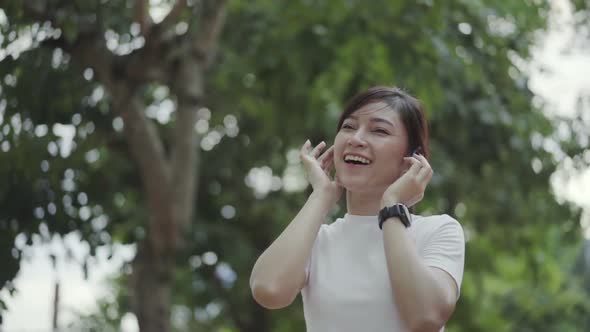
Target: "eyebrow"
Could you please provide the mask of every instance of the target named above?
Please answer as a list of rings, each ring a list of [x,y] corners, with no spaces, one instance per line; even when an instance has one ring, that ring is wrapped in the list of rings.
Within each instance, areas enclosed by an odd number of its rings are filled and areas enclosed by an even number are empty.
[[[395,128],[397,128],[395,124],[388,120],[381,118],[375,117],[371,117],[369,120],[370,122],[385,123]],[[351,115],[347,118],[351,118],[354,120],[358,121],[358,117],[354,115]]]

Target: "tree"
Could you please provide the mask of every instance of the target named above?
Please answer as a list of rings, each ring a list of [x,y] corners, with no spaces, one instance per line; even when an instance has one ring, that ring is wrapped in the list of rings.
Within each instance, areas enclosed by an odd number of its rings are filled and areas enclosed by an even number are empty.
[[[575,160],[588,148],[588,130],[580,129],[580,123],[589,123],[587,115],[572,124],[548,118],[533,101],[533,93],[527,88],[526,63],[532,43],[546,24],[548,5],[478,2],[412,3],[353,2],[291,2],[287,8],[262,2],[258,6],[250,4],[230,13],[228,33],[217,70],[223,80],[214,90],[233,94],[235,102],[229,109],[241,109],[241,133],[259,144],[242,148],[248,152],[236,164],[242,166],[248,156],[262,155],[250,163],[259,168],[266,164],[273,174],[281,175],[289,166],[284,155],[307,139],[332,141],[336,120],[345,100],[368,85],[390,82],[406,87],[422,99],[428,112],[432,135],[432,163],[436,175],[424,201],[417,208],[422,213],[448,213],[460,219],[468,234],[466,273],[459,307],[448,327],[449,331],[495,330],[576,330],[590,324],[583,313],[588,305],[572,268],[580,248],[579,209],[554,199],[547,179],[568,155]],[[236,253],[235,243],[246,233],[252,239],[250,246],[239,241],[241,253],[251,247],[258,254],[275,238],[301,205],[301,201],[282,192],[270,192],[263,201],[253,205],[245,192],[223,200],[235,202],[243,231],[237,233],[221,232],[227,240],[228,234],[236,234],[236,241],[210,241],[218,244],[214,251],[229,259]],[[301,325],[300,306],[273,314],[272,330],[287,330],[289,319],[297,311]],[[230,195],[239,192],[241,180],[252,166],[236,174],[235,166],[228,180],[217,179]],[[243,263],[234,258],[231,263],[240,275],[249,273],[252,258]],[[571,128],[572,138],[559,138],[555,130],[560,127]],[[236,289],[247,289],[247,280],[238,278]],[[226,158],[216,169],[236,158],[231,154],[225,154]],[[232,33],[231,27],[239,27],[241,34]],[[227,152],[229,141],[220,148]],[[301,330],[300,324],[291,331]]]
[[[171,272],[173,329],[180,330],[301,331],[304,325],[299,303],[279,312],[264,311],[251,300],[247,278],[255,259],[282,230],[302,204],[306,193],[297,185],[298,167],[291,153],[308,138],[331,142],[338,113],[349,96],[373,84],[398,84],[422,98],[431,123],[434,178],[424,201],[417,207],[420,213],[450,213],[461,221],[468,235],[466,270],[460,303],[447,331],[574,330],[590,325],[585,314],[589,306],[572,268],[580,246],[579,209],[555,200],[549,189],[549,177],[566,155],[585,164],[581,154],[588,149],[587,132],[578,124],[590,122],[585,116],[575,123],[554,123],[540,111],[527,87],[526,64],[531,43],[547,23],[548,3],[473,1],[443,2],[292,1],[284,4],[270,1],[231,1],[218,57],[203,82],[205,101],[194,126],[202,134],[195,218],[187,232],[187,240],[168,264]],[[64,64],[61,57],[70,53],[36,45],[2,66],[11,75],[3,87],[5,118],[11,120],[4,138],[10,142],[10,161],[2,173],[12,175],[13,183],[4,193],[1,220],[8,240],[79,230],[93,247],[109,242],[144,243],[151,231],[145,223],[151,213],[142,208],[150,197],[138,189],[142,179],[128,162],[116,104],[104,84],[97,85],[98,72],[87,82],[73,64],[73,56]],[[161,112],[156,124],[166,151],[172,151],[174,127],[181,112],[174,82],[159,81],[138,88],[138,103],[146,104],[145,115]],[[150,44],[131,46],[142,25],[131,25],[130,12],[108,2],[101,8],[112,32],[106,38],[118,35],[130,53],[116,57],[134,57]],[[56,149],[55,134],[35,135],[56,123],[71,123],[76,126],[76,146],[66,158],[49,154]],[[117,309],[123,314],[132,307],[134,293],[127,294],[126,281],[122,281]],[[574,139],[560,139],[556,132],[558,126],[568,127]],[[182,37],[192,24],[169,24]],[[8,16],[25,27],[31,23],[8,9]],[[142,276],[140,263],[133,263],[133,280]],[[169,77],[180,77],[181,72],[170,69]],[[114,73],[131,73],[126,65]],[[169,109],[172,115],[169,121],[161,111]],[[32,90],[44,100],[29,98]],[[10,241],[4,252],[14,250]],[[180,13],[177,20],[188,19]]]
[[[7,49],[11,56],[3,62],[5,76],[16,81],[4,86],[5,114],[12,119],[14,133],[5,148],[16,158],[27,158],[18,149],[29,145],[38,151],[44,140],[37,140],[34,133],[47,132],[47,124],[60,123],[70,117],[82,145],[96,146],[91,134],[95,131],[110,136],[109,119],[115,118],[114,128],[121,130],[135,166],[115,175],[128,175],[134,186],[132,195],[136,195],[147,211],[134,216],[142,233],[136,235],[138,250],[133,266],[134,310],[138,317],[142,331],[168,331],[171,278],[176,253],[184,247],[184,236],[192,221],[195,192],[199,137],[194,129],[205,96],[203,88],[207,69],[215,56],[218,41],[224,22],[226,1],[174,2],[170,11],[160,23],[153,22],[148,12],[150,3],[144,0],[135,2],[53,1],[12,1],[5,9],[7,18],[2,33],[9,41]],[[69,161],[81,157],[81,153],[69,155],[62,144],[59,148],[65,165],[46,160],[56,156],[57,148],[51,136],[47,152],[40,153],[42,173],[21,168],[18,162],[7,166],[12,181],[11,190],[27,185],[19,193],[23,203],[3,211],[2,227],[9,239],[20,233],[28,240],[39,224],[32,220],[34,216],[47,222],[42,224],[40,233],[62,232],[81,228],[94,246],[111,239],[97,239],[89,227],[80,226],[94,214],[100,216],[105,205],[109,207],[108,196],[93,195],[95,211],[89,212],[87,191],[77,187],[78,179],[87,177],[92,184],[87,190],[103,190],[100,177],[107,168],[75,169]],[[160,84],[168,89],[158,94],[175,110],[174,119],[166,127],[166,132],[146,116],[147,98]],[[98,149],[85,156],[91,164],[99,159],[108,161],[110,153],[125,153],[124,147],[110,147],[123,139],[115,136],[114,142],[99,142]],[[47,172],[50,167],[59,169],[66,166],[62,186],[56,185],[60,178],[55,172]],[[16,44],[28,40],[32,51],[21,54]],[[2,279],[2,286],[13,277],[16,270],[15,263]],[[63,192],[63,210],[55,202],[57,189]],[[21,98],[31,91],[38,91],[37,98]],[[69,193],[77,193],[80,210]],[[118,180],[112,177],[113,182],[105,183],[116,188]],[[53,125],[53,133],[59,136],[59,127]],[[34,71],[22,70],[22,66],[30,66]],[[22,162],[40,164],[31,160],[21,159]],[[94,87],[93,96],[84,97]],[[82,119],[89,121],[81,128]],[[4,195],[16,193],[5,190]]]

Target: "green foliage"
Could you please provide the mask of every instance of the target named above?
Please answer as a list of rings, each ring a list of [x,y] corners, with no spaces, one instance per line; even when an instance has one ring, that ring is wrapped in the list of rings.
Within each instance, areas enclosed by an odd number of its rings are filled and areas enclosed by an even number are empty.
[[[517,64],[529,57],[531,44],[547,23],[547,2],[465,1],[290,1],[286,3],[262,1],[232,1],[219,55],[206,80],[206,106],[212,110],[204,140],[220,133],[221,141],[202,151],[195,221],[187,240],[189,247],[177,257],[174,284],[173,324],[178,331],[302,331],[304,327],[300,299],[287,309],[268,313],[251,299],[247,278],[256,258],[286,226],[306,199],[307,192],[272,191],[257,195],[244,181],[255,167],[280,178],[290,166],[286,155],[309,138],[314,142],[333,139],[336,122],[345,101],[364,88],[377,84],[395,84],[406,88],[423,100],[430,120],[432,159],[435,176],[418,212],[451,214],[460,220],[468,236],[465,273],[460,302],[446,331],[578,331],[590,328],[587,278],[583,284],[574,268],[581,249],[580,210],[556,201],[549,187],[549,176],[555,172],[559,159],[538,140],[551,140],[572,158],[588,150],[588,141],[554,139],[558,124],[572,129],[576,123],[551,121],[534,105],[525,74]],[[147,216],[138,176],[111,110],[110,97],[85,68],[77,68],[59,48],[34,44],[29,51],[0,61],[1,96],[1,135],[0,174],[10,185],[0,187],[1,286],[14,279],[23,246],[16,246],[14,238],[21,237],[27,243],[78,230],[94,251],[97,246],[136,242],[144,236]],[[64,13],[65,39],[75,39],[88,12],[96,12],[99,31],[112,30],[130,39],[131,11],[122,1],[107,1],[98,9],[87,0],[56,4]],[[82,321],[89,326],[116,326],[120,318],[107,311],[122,313],[130,310],[124,274],[118,302],[105,302],[98,314]],[[35,21],[13,1],[5,9],[9,23],[1,25],[2,36],[21,33]],[[72,152],[59,148],[59,123],[75,127]],[[162,92],[156,84],[145,87],[146,104],[159,104]],[[158,126],[166,138],[175,116]],[[232,133],[232,115],[240,129],[236,137]],[[5,38],[0,45],[4,48],[15,39]],[[210,251],[218,258],[206,263]],[[534,171],[531,164],[539,162],[542,168]]]

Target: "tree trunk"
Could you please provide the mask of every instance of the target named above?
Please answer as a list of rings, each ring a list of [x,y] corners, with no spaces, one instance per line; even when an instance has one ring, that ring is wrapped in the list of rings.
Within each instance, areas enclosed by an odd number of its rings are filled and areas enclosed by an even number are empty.
[[[226,0],[207,2],[201,18],[200,32],[192,46],[193,53],[179,61],[175,78],[175,84],[171,84],[172,92],[178,99],[177,117],[170,149],[170,158],[166,158],[162,152],[162,140],[155,138],[153,127],[144,122],[145,116],[137,109],[138,103],[133,103],[122,114],[132,128],[125,128],[128,139],[141,171],[150,212],[153,216],[149,225],[146,237],[139,249],[134,264],[134,286],[135,310],[141,332],[167,332],[171,330],[170,321],[171,287],[175,253],[185,245],[183,237],[192,220],[196,183],[198,179],[195,169],[198,164],[198,138],[194,130],[197,119],[197,110],[201,105],[204,95],[204,73],[214,58],[220,33],[224,23]],[[162,24],[166,25],[168,18],[174,17],[184,2],[178,1],[176,7]],[[151,149],[144,147],[146,140]]]
[[[133,263],[132,288],[133,286],[133,305],[137,318],[141,332],[167,332],[171,331],[170,321],[171,283],[173,267],[173,254],[157,255],[148,241],[143,241],[140,245]]]

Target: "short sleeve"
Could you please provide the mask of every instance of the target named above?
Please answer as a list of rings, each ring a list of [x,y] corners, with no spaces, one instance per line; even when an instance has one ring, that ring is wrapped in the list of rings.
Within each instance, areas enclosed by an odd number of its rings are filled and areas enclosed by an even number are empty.
[[[438,268],[444,270],[453,278],[457,285],[458,292],[457,297],[459,296],[464,270],[465,250],[465,242],[463,230],[461,226],[456,220],[445,214],[445,220],[438,228],[433,231],[421,251],[421,255],[428,266]]]

